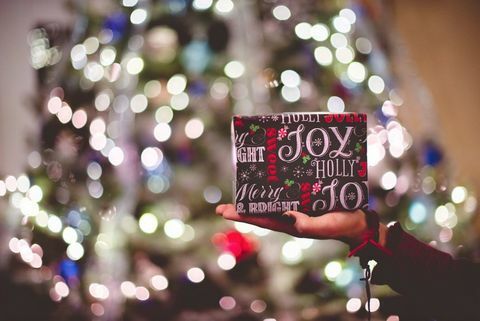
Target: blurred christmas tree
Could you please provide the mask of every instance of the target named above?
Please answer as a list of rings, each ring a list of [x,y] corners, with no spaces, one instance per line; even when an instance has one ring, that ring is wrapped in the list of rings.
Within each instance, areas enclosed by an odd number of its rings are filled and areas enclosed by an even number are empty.
[[[216,203],[231,201],[232,166],[230,152],[230,121],[232,114],[259,114],[288,111],[356,111],[369,113],[368,157],[370,176],[370,204],[387,220],[399,220],[411,231],[451,252],[460,242],[454,227],[468,224],[477,200],[463,186],[452,187],[442,151],[433,137],[414,142],[397,117],[402,100],[393,87],[395,82],[387,54],[392,49],[380,14],[384,8],[371,1],[296,1],[168,0],[162,1],[124,0],[120,3],[104,0],[73,3],[78,16],[71,31],[53,24],[37,27],[29,36],[33,67],[39,71],[38,121],[42,123],[41,134],[31,143],[38,148],[28,158],[31,169],[20,177],[8,176],[0,182],[0,195],[4,196],[2,215],[4,231],[2,249],[9,254],[3,256],[2,303],[8,320],[121,320],[357,320],[365,316],[363,287],[357,260],[344,260],[346,248],[334,242],[299,239],[244,224],[224,222],[213,215]],[[377,288],[372,306],[386,316],[402,312],[387,288]]]

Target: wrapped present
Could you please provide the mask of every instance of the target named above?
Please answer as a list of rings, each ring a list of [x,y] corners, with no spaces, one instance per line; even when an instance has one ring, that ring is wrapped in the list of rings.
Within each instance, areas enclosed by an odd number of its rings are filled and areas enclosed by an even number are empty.
[[[238,213],[252,215],[269,215],[280,214],[288,210],[300,211],[312,216],[317,216],[327,212],[342,210],[353,210],[366,207],[368,203],[366,144],[366,115],[358,113],[284,113],[278,114],[247,116],[234,116],[232,122],[232,144],[235,175],[234,184],[234,202]]]

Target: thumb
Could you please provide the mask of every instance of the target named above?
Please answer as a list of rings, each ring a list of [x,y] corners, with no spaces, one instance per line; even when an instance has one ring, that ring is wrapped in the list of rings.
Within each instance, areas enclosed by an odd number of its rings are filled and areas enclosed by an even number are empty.
[[[290,210],[283,213],[282,216],[288,217],[293,221],[291,222],[296,222],[309,219],[310,217],[304,213],[296,211]]]
[[[307,215],[307,214],[297,211],[290,210],[284,213],[283,215],[288,217],[292,222],[293,226],[300,237],[319,237],[315,233],[314,218]]]

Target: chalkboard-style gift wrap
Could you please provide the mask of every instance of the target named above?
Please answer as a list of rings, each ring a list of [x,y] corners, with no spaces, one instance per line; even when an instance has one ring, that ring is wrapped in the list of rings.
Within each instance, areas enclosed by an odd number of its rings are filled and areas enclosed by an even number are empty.
[[[288,210],[300,211],[312,216],[317,216],[327,212],[342,210],[353,210],[367,207],[368,201],[366,142],[366,115],[359,113],[284,113],[280,114],[249,116],[234,116],[232,122],[232,139],[235,174],[234,185],[234,200],[237,212],[241,214],[255,215],[280,214]]]

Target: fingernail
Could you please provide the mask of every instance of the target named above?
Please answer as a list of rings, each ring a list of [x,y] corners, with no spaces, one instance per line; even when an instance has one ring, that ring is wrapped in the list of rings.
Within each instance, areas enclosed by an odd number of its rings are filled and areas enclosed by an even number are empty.
[[[282,213],[281,217],[287,222],[291,224],[294,224],[296,221],[296,217],[290,214],[288,210],[287,212]]]
[[[221,213],[225,205],[226,204],[221,204],[217,206],[216,209],[216,213],[219,214]]]

